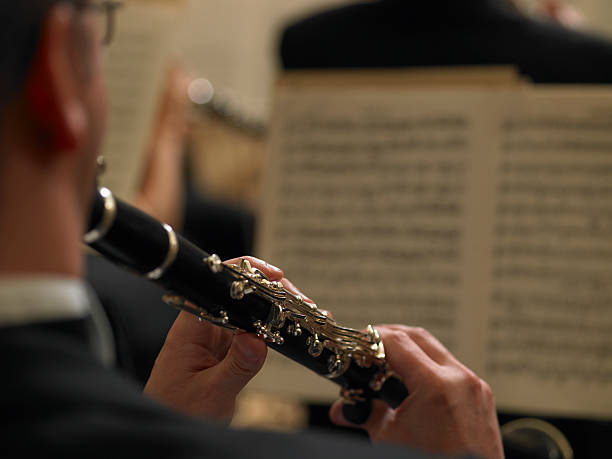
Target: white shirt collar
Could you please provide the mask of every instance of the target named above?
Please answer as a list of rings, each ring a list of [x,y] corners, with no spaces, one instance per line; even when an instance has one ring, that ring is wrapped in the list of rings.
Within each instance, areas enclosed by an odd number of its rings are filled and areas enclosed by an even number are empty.
[[[29,277],[0,277],[0,327],[25,325],[37,322],[45,322],[59,320],[81,319],[89,315],[91,308],[90,294],[87,287],[81,279],[56,276],[33,276]]]
[[[114,362],[115,354],[114,340],[108,320],[94,293],[81,279],[57,276],[42,276],[6,277],[0,277],[0,328],[15,326],[28,325],[44,322],[74,320],[90,318],[93,326],[92,346],[104,364],[110,365]]]

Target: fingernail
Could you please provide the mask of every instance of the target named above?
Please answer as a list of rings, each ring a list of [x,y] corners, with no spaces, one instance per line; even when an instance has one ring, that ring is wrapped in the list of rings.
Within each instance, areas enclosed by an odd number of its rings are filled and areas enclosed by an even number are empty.
[[[269,269],[279,272],[282,271],[277,267],[266,262],[266,265]]]

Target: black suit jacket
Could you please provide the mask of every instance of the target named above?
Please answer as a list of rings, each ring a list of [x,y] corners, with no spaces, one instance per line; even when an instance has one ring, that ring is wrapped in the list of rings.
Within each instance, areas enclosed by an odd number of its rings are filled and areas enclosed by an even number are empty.
[[[243,459],[272,457],[276,458],[307,459],[330,457],[350,457],[354,459],[377,457],[411,459],[423,456],[399,447],[373,447],[362,441],[311,435],[280,435],[269,433],[231,430],[224,427],[176,414],[142,395],[139,387],[124,377],[102,366],[90,350],[87,341],[87,327],[85,321],[70,321],[0,329],[0,360],[2,364],[2,378],[0,394],[0,457],[108,458],[238,458]]]
[[[284,31],[281,42],[281,57],[285,68],[355,68],[513,64],[536,83],[612,83],[612,42],[589,34],[572,31],[550,22],[533,20],[512,11],[503,0],[438,0],[422,1],[400,0],[382,0],[382,1],[351,5],[322,12],[292,24]]]

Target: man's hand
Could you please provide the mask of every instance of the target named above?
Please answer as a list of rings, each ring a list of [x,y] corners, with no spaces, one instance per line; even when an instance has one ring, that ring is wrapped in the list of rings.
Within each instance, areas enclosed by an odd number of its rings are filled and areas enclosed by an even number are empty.
[[[365,428],[374,441],[404,444],[427,452],[454,455],[458,454],[475,453],[487,459],[504,458],[493,395],[488,385],[453,357],[447,349],[425,330],[398,325],[376,327],[384,342],[388,363],[403,381],[410,394],[397,409],[392,409],[383,402],[374,400],[372,414],[364,425],[355,426],[347,422],[342,415],[342,404],[339,400],[332,406],[330,414],[332,420],[338,425]]]
[[[216,420],[229,422],[233,415],[236,396],[261,368],[265,360],[267,348],[262,340],[251,334],[235,334],[228,330],[206,322],[199,322],[197,318],[183,311],[176,320],[157,359],[145,389],[146,393],[183,413],[201,416]],[[277,281],[282,279],[283,275],[282,271],[260,260],[250,257],[244,257],[256,268],[263,272],[270,280]],[[235,259],[225,263],[235,263],[239,260]]]

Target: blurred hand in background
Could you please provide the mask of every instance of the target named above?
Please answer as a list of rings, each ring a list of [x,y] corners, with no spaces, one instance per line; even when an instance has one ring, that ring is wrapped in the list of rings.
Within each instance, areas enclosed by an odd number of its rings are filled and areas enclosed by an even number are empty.
[[[580,29],[585,25],[585,18],[581,12],[575,7],[562,0],[542,0],[536,11],[540,16],[550,19],[566,27]]]
[[[184,178],[183,173],[184,147],[189,128],[190,102],[186,95],[189,78],[185,68],[179,63],[174,63],[168,71],[166,82],[153,131],[147,149],[144,175],[139,191],[133,200],[134,205],[158,219],[176,228],[180,228],[183,219],[184,197]]]

